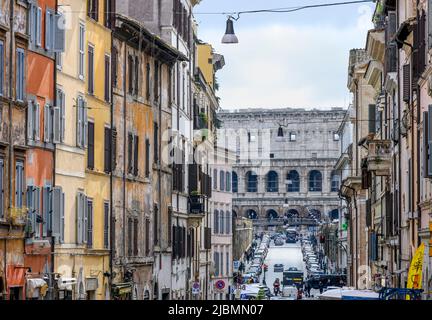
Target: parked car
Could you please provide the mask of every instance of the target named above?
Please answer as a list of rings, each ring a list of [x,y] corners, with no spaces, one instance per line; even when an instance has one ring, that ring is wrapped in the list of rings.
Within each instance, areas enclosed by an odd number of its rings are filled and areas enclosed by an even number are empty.
[[[274,272],[283,272],[284,270],[284,265],[282,264],[274,264]]]

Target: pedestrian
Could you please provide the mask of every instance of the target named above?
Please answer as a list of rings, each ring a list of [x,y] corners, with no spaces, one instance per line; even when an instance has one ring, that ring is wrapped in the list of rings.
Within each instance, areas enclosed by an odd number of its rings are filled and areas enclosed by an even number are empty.
[[[305,286],[305,291],[306,297],[310,297],[311,286],[310,285],[309,281],[306,281]]]
[[[324,286],[322,280],[320,280],[319,283],[319,289],[321,295],[323,292],[323,288]]]

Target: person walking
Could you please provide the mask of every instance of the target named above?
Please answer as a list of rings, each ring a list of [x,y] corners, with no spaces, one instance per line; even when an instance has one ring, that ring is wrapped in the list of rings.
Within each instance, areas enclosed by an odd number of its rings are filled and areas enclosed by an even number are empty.
[[[305,286],[305,291],[306,297],[310,297],[311,286],[310,285],[309,281],[306,281]]]
[[[319,283],[319,289],[321,295],[323,292],[324,286],[322,280],[320,280]]]

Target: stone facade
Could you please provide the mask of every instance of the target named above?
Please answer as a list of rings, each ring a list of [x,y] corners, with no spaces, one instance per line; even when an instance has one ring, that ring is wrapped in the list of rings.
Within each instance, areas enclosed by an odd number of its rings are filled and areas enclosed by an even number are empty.
[[[224,141],[228,148],[236,151],[236,162],[233,167],[233,210],[235,215],[251,218],[274,218],[293,215],[304,216],[317,215],[323,218],[333,211],[333,219],[340,203],[337,193],[340,180],[333,168],[339,156],[339,137],[336,133],[345,114],[344,110],[337,108],[329,110],[311,110],[286,108],[287,109],[247,109],[231,112],[223,111],[218,115],[223,124],[223,128],[218,135],[218,142]]]

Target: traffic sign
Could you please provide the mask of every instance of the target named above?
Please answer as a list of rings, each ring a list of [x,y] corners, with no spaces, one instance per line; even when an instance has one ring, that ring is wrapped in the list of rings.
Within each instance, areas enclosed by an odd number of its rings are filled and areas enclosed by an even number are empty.
[[[192,287],[192,294],[196,295],[200,294],[200,283],[198,282],[194,282],[193,286]]]
[[[216,281],[215,286],[218,290],[223,290],[225,287],[225,281],[221,280],[217,280],[219,281]]]

